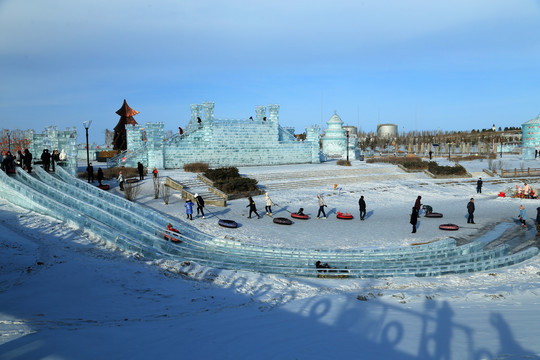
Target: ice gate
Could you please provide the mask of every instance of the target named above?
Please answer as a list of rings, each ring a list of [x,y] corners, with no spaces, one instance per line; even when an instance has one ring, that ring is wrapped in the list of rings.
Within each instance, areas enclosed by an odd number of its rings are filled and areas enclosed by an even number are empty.
[[[206,162],[212,167],[234,166],[273,165],[303,163],[318,163],[324,159],[319,147],[320,129],[317,125],[306,128],[306,140],[298,141],[294,136],[294,128],[280,127],[279,122],[279,105],[255,106],[256,117],[247,119],[214,119],[214,102],[204,103],[191,105],[191,118],[187,127],[170,138],[164,139],[164,123],[146,123],[144,127],[139,125],[126,127],[128,149],[108,161],[108,166],[136,166],[138,161],[149,168],[167,169],[182,168],[185,163]]]

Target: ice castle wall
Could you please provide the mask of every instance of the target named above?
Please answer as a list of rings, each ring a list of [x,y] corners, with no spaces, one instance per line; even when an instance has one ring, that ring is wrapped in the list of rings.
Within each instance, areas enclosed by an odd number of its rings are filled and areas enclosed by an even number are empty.
[[[155,166],[159,169],[168,168],[181,168],[186,163],[204,162],[209,163],[211,167],[291,164],[298,163],[318,163],[322,159],[319,148],[319,128],[309,128],[306,141],[296,141],[293,128],[284,128],[279,125],[279,105],[270,105],[268,117],[264,106],[256,107],[256,117],[248,119],[213,119],[213,103],[205,103],[201,105],[191,105],[192,115],[191,120],[183,134],[179,134],[165,141],[162,123],[146,123],[144,129],[140,126],[127,126],[128,151],[125,156],[124,165],[135,166],[138,161],[150,168]]]

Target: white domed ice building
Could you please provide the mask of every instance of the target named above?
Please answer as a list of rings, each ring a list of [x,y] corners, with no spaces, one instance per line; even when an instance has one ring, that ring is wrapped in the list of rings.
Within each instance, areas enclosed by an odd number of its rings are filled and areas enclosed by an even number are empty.
[[[349,146],[349,159],[357,159],[358,157],[357,144],[358,142],[356,134],[349,134],[349,139],[347,139],[347,131],[343,126],[343,122],[336,112],[327,122],[328,126],[322,139],[322,151],[325,156],[329,158],[336,158],[347,159],[347,141]]]

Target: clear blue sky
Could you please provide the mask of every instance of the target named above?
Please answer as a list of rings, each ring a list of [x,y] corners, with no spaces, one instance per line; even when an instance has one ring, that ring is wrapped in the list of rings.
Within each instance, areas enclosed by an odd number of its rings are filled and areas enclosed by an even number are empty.
[[[374,131],[378,123],[397,123],[400,130],[466,130],[496,126],[518,126],[540,114],[540,1],[458,0],[449,1],[387,0],[359,1],[289,1],[131,0],[0,0],[0,127],[41,130],[50,124],[62,129],[74,125],[83,134],[82,121],[93,120],[90,132],[91,141],[103,142],[105,128],[113,129],[119,119],[116,113],[125,98],[131,107],[141,112],[135,118],[139,123],[163,121],[167,130],[187,125],[190,115],[190,104],[214,101],[216,118],[247,118],[253,115],[255,105],[280,104],[280,124],[295,127],[298,134],[307,126],[327,121],[335,109],[346,124],[359,126],[364,131]]]

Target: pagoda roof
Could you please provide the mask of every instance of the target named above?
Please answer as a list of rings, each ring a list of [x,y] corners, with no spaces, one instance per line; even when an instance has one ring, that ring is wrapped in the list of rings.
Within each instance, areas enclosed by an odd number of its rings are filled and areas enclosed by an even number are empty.
[[[139,114],[139,111],[137,111],[131,108],[127,103],[125,99],[124,100],[122,107],[117,111],[116,112],[119,116],[126,117],[131,117],[137,114]]]

